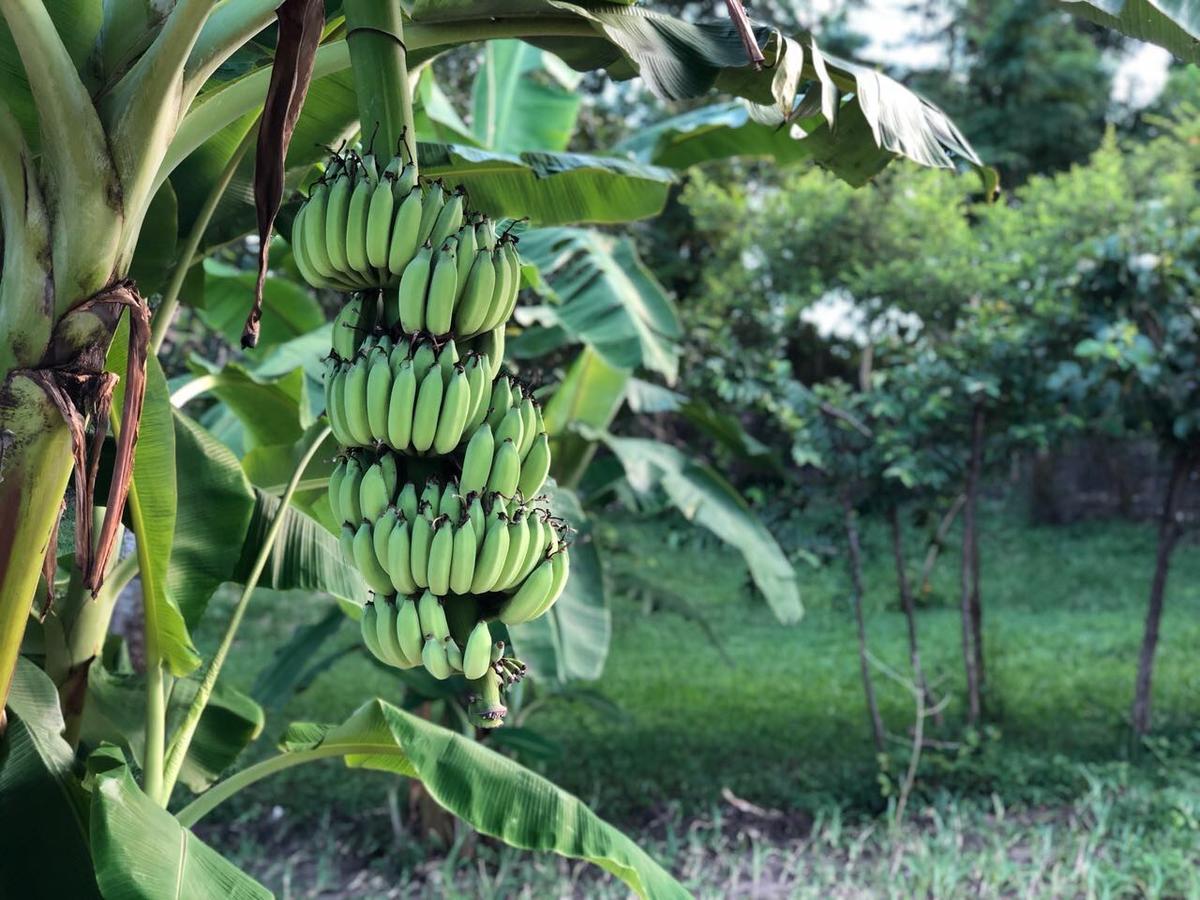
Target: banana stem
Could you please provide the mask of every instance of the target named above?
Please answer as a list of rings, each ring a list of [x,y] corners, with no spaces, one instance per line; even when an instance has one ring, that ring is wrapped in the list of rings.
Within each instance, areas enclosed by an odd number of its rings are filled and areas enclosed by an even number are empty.
[[[201,242],[217,206],[228,187],[248,149],[254,141],[258,130],[252,124],[236,148],[198,213],[195,221],[181,250],[169,284],[153,320],[150,347],[150,353],[157,355],[176,311],[182,286],[194,261]]]
[[[241,790],[271,775],[301,764],[333,757],[356,755],[385,755],[389,748],[380,744],[336,744],[283,754],[266,759],[235,774],[212,787],[178,813],[176,819],[185,827],[190,828],[214,808]],[[393,746],[392,750],[398,755],[404,755]]]
[[[408,75],[407,55],[400,3],[375,0],[347,0],[344,4],[348,42],[364,142],[369,141],[376,128],[381,157],[398,151],[402,138],[415,159],[416,150],[412,90]]]
[[[209,665],[183,722],[173,739],[166,763],[164,797],[169,797],[177,780],[184,760],[200,720],[232,645],[250,599],[269,558],[293,497],[309,463],[330,432],[327,426],[316,435],[300,460],[282,496],[278,510],[269,527],[250,574],[232,614],[221,641]]]

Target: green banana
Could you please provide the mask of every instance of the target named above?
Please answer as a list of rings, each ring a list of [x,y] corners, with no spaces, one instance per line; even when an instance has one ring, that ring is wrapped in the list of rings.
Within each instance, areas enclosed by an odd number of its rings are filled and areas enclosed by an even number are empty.
[[[432,524],[423,512],[418,514],[412,523],[410,537],[410,574],[415,585],[419,588],[424,588],[428,587],[429,556],[432,537]]]
[[[483,423],[475,431],[467,445],[463,460],[462,472],[459,481],[461,490],[469,492],[482,492],[487,484],[488,476],[492,468],[495,445],[491,428],[487,423]]]
[[[471,401],[468,381],[464,368],[457,366],[446,387],[433,443],[434,452],[439,455],[447,455],[457,447],[463,434],[470,408]]]
[[[507,412],[496,429],[495,436],[497,443],[502,443],[506,440],[511,440],[517,450],[518,460],[521,458],[519,449],[522,443],[524,427],[523,419],[519,405],[513,405]]]
[[[493,267],[495,274],[493,292],[488,304],[488,313],[481,327],[485,331],[496,327],[504,321],[503,314],[508,304],[509,295],[511,290],[511,272],[502,249],[498,248],[491,253]]]
[[[543,431],[536,438],[521,466],[521,472],[518,484],[518,488],[523,498],[527,500],[534,498],[544,484],[550,469],[551,457],[548,440],[548,435]]]
[[[331,267],[343,277],[349,273],[346,250],[347,224],[348,207],[353,186],[352,180],[347,172],[343,171],[334,181],[328,192],[323,232],[326,251]]]
[[[475,530],[471,522],[467,520],[454,530],[452,555],[449,576],[449,591],[458,594],[464,594],[469,592],[473,579],[476,561],[477,551]]]
[[[507,519],[502,517],[489,523],[485,533],[484,542],[477,555],[470,593],[477,594],[487,593],[495,588],[507,559],[510,541],[510,534]]]
[[[327,408],[327,412],[332,432],[340,444],[348,445],[353,442],[344,418],[345,400],[345,382],[351,364],[345,363],[339,363],[332,375],[329,391],[329,404]]]
[[[496,235],[493,222],[485,217],[475,226],[476,246],[489,252],[495,249],[496,243]]]
[[[491,590],[504,590],[516,584],[516,576],[520,567],[524,561],[530,538],[527,517],[523,511],[518,510],[509,520],[508,529],[509,543],[503,566]]]
[[[458,672],[462,672],[463,660],[463,655],[462,651],[452,637],[447,637],[444,642],[447,659],[452,670]]]
[[[347,464],[345,458],[339,458],[335,465],[328,482],[327,491],[330,507],[336,523],[340,525],[347,520],[343,517],[340,499],[340,487],[346,476]]]
[[[392,598],[382,601],[376,601],[379,609],[375,625],[375,634],[376,642],[381,651],[380,657],[384,662],[396,667],[406,668],[411,665],[401,650],[395,637],[395,626],[396,606]]]
[[[449,628],[441,599],[427,589],[420,597],[418,608],[422,631],[427,640],[431,638],[441,641],[450,635]]]
[[[418,250],[413,258],[403,270],[398,289],[398,322],[405,333],[414,334],[424,330],[426,297],[429,285],[432,262],[432,249],[428,244]],[[389,327],[394,327],[395,323],[389,322]]]
[[[384,176],[371,193],[367,212],[365,246],[367,261],[371,267],[381,270],[388,271],[389,253],[395,198],[390,178]]]
[[[430,233],[427,238],[434,246],[438,246],[459,229],[463,220],[464,196],[465,192],[460,187],[452,194],[439,211]]]
[[[409,193],[417,186],[418,174],[416,167],[410,163],[403,165],[396,176],[393,189],[398,201]],[[399,160],[402,158],[398,155],[394,159]]]
[[[547,560],[542,563],[529,575],[521,586],[501,608],[498,618],[506,625],[518,625],[530,620],[547,599],[554,579],[551,561]]]
[[[340,485],[340,506],[343,516],[343,521],[351,523],[355,526],[362,520],[362,516],[359,495],[359,489],[364,473],[361,463],[357,458],[352,456],[347,462],[346,473]]]
[[[364,358],[360,357],[355,360],[346,377],[345,388],[344,416],[346,427],[355,444],[365,446],[372,444],[371,432],[367,414],[367,381],[369,370]]]
[[[505,644],[504,641],[498,641],[492,646],[491,653],[491,662],[493,663],[500,662],[504,655]]]
[[[458,522],[462,515],[462,497],[459,493],[457,485],[450,483],[445,486],[439,502],[438,511],[439,515],[447,518],[453,523]]]
[[[450,377],[453,373],[455,365],[459,363],[459,357],[456,342],[451,338],[446,340],[439,350],[437,357],[438,364],[441,369],[443,376],[443,384],[448,383]]]
[[[360,346],[363,342],[372,323],[365,322],[364,295],[356,293],[342,308],[335,317],[333,324],[332,348],[335,354],[343,360],[350,360],[356,355]]]
[[[414,593],[419,589],[412,576],[411,561],[411,523],[406,518],[398,517],[397,522],[390,532],[386,549],[387,570],[393,586],[398,594],[405,595]],[[406,650],[406,655],[412,656]]]
[[[366,284],[374,286],[378,283],[378,277],[372,270],[367,255],[367,233],[369,210],[373,189],[369,182],[359,177],[350,198],[344,235],[344,252],[349,269],[348,273],[357,277]]]
[[[372,153],[367,153],[361,157],[360,161],[363,171],[363,175],[369,184],[373,186],[379,180],[379,174],[376,159]]]
[[[515,241],[508,241],[503,250],[510,274],[510,280],[508,301],[497,320],[497,324],[507,322],[512,316],[518,301],[522,278],[520,258],[515,247]]]
[[[312,267],[320,276],[327,278],[336,278],[340,275],[331,263],[326,245],[326,220],[329,185],[321,180],[313,188],[307,203],[308,211],[304,218],[304,240],[306,256]]]
[[[434,532],[430,547],[428,566],[428,589],[437,596],[444,597],[449,593],[450,577],[452,564],[455,530],[447,518],[441,516],[434,522]]]
[[[457,260],[455,243],[448,241],[435,253],[425,304],[424,324],[426,331],[433,335],[440,336],[449,333],[452,325],[454,308],[458,290],[457,281]]]
[[[465,677],[472,680],[483,677],[491,663],[490,657],[492,646],[492,642],[489,627],[485,621],[479,621],[470,634],[463,652],[462,671]]]
[[[383,512],[391,502],[391,497],[387,489],[382,467],[376,463],[368,467],[364,473],[359,486],[359,507],[363,520],[375,521]]]
[[[547,612],[554,604],[562,594],[570,574],[569,561],[569,554],[564,547],[550,557],[552,572],[552,581],[546,597],[542,604],[535,612],[531,618],[536,619]]]
[[[411,442],[414,450],[422,454],[428,451],[433,444],[437,429],[444,389],[443,378],[440,368],[434,368],[429,371],[421,382],[414,412]]]
[[[440,182],[434,182],[428,185],[423,197],[422,214],[418,231],[418,241],[421,245],[427,242],[432,243],[431,238],[433,229],[446,201],[446,193]]]
[[[476,551],[482,546],[486,531],[487,522],[480,495],[475,493],[468,493],[464,498],[464,502],[467,506],[466,519],[472,526],[475,537]],[[457,591],[457,593],[466,593],[466,591]]]
[[[419,233],[423,206],[421,190],[414,187],[398,204],[393,221],[387,259],[387,268],[393,277],[399,277],[414,257],[420,244]]]
[[[431,521],[441,515],[442,486],[436,477],[430,477],[427,481],[420,497],[420,509]]]
[[[465,364],[471,401],[467,419],[464,429],[464,434],[472,434],[486,415],[486,402],[490,394],[487,381],[487,372],[488,364],[477,351],[469,355]]]
[[[461,296],[455,315],[455,331],[462,336],[471,336],[481,331],[490,311],[492,297],[494,293],[496,276],[490,252],[481,248],[475,252],[470,269],[462,285]]]
[[[510,378],[497,378],[493,386],[487,420],[494,432],[498,431],[500,425],[513,405]]]
[[[419,385],[429,371],[438,361],[438,356],[431,342],[427,340],[422,340],[417,347],[413,354],[414,374]]]
[[[367,383],[367,410],[368,426],[373,440],[382,442],[388,440],[389,410],[393,378],[388,356],[381,345],[377,345],[368,358],[369,368]]]
[[[486,357],[490,365],[488,380],[493,381],[497,379],[504,360],[506,339],[505,334],[506,325],[502,323],[495,328],[481,333],[475,340],[476,349]]]
[[[542,515],[535,512],[529,516],[528,523],[529,539],[524,558],[517,571],[515,580],[518,584],[524,581],[545,556],[545,551],[549,530]]]
[[[457,282],[460,299],[468,279],[470,270],[473,264],[476,250],[474,229],[469,223],[458,229],[455,235],[458,271],[457,269]]]
[[[517,488],[520,472],[520,459],[512,439],[507,439],[500,443],[495,453],[492,467],[486,487],[489,491],[493,491],[507,498],[514,497]]]
[[[352,547],[354,562],[370,588],[377,594],[386,596],[391,593],[392,587],[390,578],[379,564],[374,552],[371,523],[364,521],[358,527],[354,535]]]
[[[387,443],[396,450],[402,452],[406,451],[410,446],[417,385],[412,360],[405,359],[401,362],[392,383],[387,412]]]
[[[399,492],[396,502],[397,507],[403,515],[406,521],[410,523],[414,520],[417,514],[418,506],[418,499],[416,494],[415,485],[408,481]]]
[[[420,660],[424,639],[418,612],[417,601],[409,596],[402,600],[398,600],[398,609],[395,629],[399,644],[405,656],[415,662]]]
[[[400,522],[397,510],[393,507],[389,507],[375,522],[372,531],[372,545],[378,564],[390,575],[389,550],[390,536]]]
[[[522,420],[522,438],[517,448],[523,463],[530,450],[537,435],[545,429],[538,408],[531,394],[526,394],[520,406],[520,412]]]
[[[365,604],[360,622],[362,639],[371,654],[382,661],[387,662],[379,643],[376,631],[378,616],[375,603],[370,601]]]
[[[443,680],[449,677],[453,672],[448,659],[444,642],[442,640],[426,639],[422,652],[422,662],[427,671],[436,679]]]

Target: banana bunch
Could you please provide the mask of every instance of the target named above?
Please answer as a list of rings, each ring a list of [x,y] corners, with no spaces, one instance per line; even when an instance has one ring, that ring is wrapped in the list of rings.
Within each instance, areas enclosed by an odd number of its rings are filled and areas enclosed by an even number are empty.
[[[333,434],[345,446],[386,445],[402,453],[447,455],[486,418],[489,387],[496,366],[492,357],[473,350],[461,358],[452,338],[439,346],[430,337],[405,338],[394,344],[388,335],[369,336],[362,340],[352,358],[339,359],[340,349],[349,349],[349,340],[357,341],[351,329],[344,329],[351,337],[328,357],[325,376],[326,403]]]
[[[470,437],[464,453],[460,483],[466,491],[492,491],[508,497],[534,498],[546,480],[551,462],[548,436],[545,430],[540,406],[520,384],[506,375],[495,380],[485,417],[480,420]]]
[[[416,167],[402,154],[393,155],[381,172],[374,154],[351,151],[331,157],[323,177],[314,184],[306,201],[302,204],[293,223],[292,246],[296,264],[305,280],[314,286],[345,292],[396,287],[409,265],[425,246],[440,248],[449,238],[466,252],[468,261],[463,264],[465,286],[475,248],[476,231],[496,242],[494,227],[482,216],[464,226],[464,190],[448,192],[441,182],[418,180]]]
[[[358,147],[332,157],[293,224],[293,251],[302,276],[313,285],[347,294],[334,322],[324,381],[326,408],[333,434],[343,448],[328,483],[328,502],[340,530],[342,555],[360,571],[373,596],[364,607],[361,638],[380,661],[400,668],[423,667],[438,680],[460,675],[469,687],[468,717],[479,727],[498,727],[507,713],[502,693],[522,678],[527,668],[507,650],[508,628],[543,616],[561,596],[571,571],[564,524],[535,503],[550,470],[550,448],[541,409],[530,391],[500,370],[505,354],[505,330],[516,304],[522,276],[516,238],[468,206],[466,192],[419,176],[412,159],[398,154],[383,165]]]
[[[563,540],[563,524],[538,507],[508,503],[501,494],[462,493],[460,483],[442,484],[432,476],[419,496],[412,481],[399,487],[394,455],[385,454],[365,468],[354,455],[340,461],[330,479],[329,498],[335,517],[342,522],[341,541],[344,558],[356,566],[376,595],[412,595],[427,589],[437,596],[507,594],[485,598],[505,625],[514,625],[540,617],[558,599],[569,575],[569,557]]]
[[[428,333],[439,337],[450,334],[462,339],[493,330],[507,321],[515,308],[521,280],[521,269],[514,239],[505,234],[498,237],[491,222],[485,218],[463,224],[461,194],[455,194],[441,209],[454,211],[449,220],[456,230],[444,235],[435,227],[431,239],[421,244],[401,274],[397,291],[385,294],[384,326],[407,334]]]

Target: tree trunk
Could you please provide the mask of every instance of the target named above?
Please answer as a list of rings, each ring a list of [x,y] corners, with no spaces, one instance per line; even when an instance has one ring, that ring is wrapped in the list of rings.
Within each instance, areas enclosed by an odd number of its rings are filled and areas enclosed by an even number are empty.
[[[1155,566],[1145,622],[1143,639],[1140,653],[1132,712],[1132,724],[1135,735],[1142,736],[1149,732],[1151,721],[1151,698],[1153,665],[1156,652],[1171,554],[1179,537],[1180,530],[1177,520],[1177,509],[1179,494],[1191,471],[1193,462],[1189,452],[1181,450],[1176,455],[1161,512]]]
[[[953,502],[940,522],[933,538],[929,545],[922,568],[919,591],[921,595],[927,594],[930,589],[929,583],[939,555],[951,528],[959,515],[966,500],[965,494],[960,493],[955,498]]]
[[[861,673],[876,752],[882,753],[885,748],[885,730],[878,708],[872,681],[868,656],[866,631],[862,605],[863,594],[861,549],[855,511],[847,495],[843,491],[840,496],[844,514],[844,523],[849,550],[849,562],[852,585],[852,599],[857,631],[858,649]]]
[[[927,709],[933,706],[920,659],[919,644],[913,597],[907,575],[903,546],[902,525],[898,506],[892,506],[889,511],[893,554],[900,598],[906,619],[910,652],[910,661],[915,682],[923,697]]]
[[[13,375],[0,388],[0,733],[3,729],[4,707],[50,539],[61,510],[61,502],[72,467],[72,438],[63,418],[41,387],[22,375]]]
[[[982,715],[982,651],[981,638],[982,616],[978,595],[976,522],[978,483],[982,460],[983,418],[982,409],[977,403],[972,412],[970,458],[966,476],[962,545],[961,590],[962,639],[968,698],[968,725],[977,725]]]

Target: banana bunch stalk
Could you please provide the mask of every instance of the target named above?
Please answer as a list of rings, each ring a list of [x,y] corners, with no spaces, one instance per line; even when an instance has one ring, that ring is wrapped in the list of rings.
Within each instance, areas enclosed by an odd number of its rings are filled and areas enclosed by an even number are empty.
[[[381,171],[372,155],[351,151],[333,158],[294,221],[293,250],[302,275],[313,285],[349,294],[335,321],[325,371],[325,404],[333,433],[343,448],[328,483],[328,501],[341,531],[342,556],[359,570],[374,596],[365,605],[361,622],[363,643],[378,660],[401,669],[422,666],[438,680],[462,676],[469,697],[468,716],[478,727],[498,727],[507,713],[502,692],[523,677],[527,668],[506,649],[507,629],[543,616],[563,593],[570,571],[566,526],[537,503],[552,462],[541,409],[529,390],[501,370],[506,325],[515,308],[522,276],[516,238],[468,207],[466,191],[417,177],[415,166],[396,155]]]

